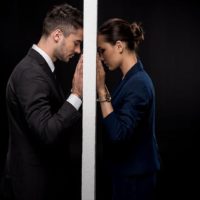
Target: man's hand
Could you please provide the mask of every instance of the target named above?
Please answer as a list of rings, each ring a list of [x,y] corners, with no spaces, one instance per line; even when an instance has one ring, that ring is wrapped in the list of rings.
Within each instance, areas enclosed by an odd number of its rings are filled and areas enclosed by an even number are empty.
[[[72,86],[72,94],[73,94],[79,97],[80,98],[82,98],[83,84],[83,56],[82,54],[77,64],[75,72],[73,77]]]

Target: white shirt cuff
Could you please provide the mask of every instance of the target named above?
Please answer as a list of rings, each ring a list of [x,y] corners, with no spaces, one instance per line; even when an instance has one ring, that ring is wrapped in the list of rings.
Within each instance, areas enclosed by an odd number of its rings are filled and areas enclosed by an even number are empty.
[[[82,103],[82,100],[80,98],[73,94],[69,94],[71,95],[67,98],[66,102],[67,101],[71,104],[78,110],[80,107]]]

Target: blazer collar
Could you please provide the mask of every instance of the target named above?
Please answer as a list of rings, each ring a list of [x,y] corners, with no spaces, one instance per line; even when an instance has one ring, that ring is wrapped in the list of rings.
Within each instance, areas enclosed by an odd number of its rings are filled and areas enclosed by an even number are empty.
[[[128,80],[132,75],[137,73],[139,71],[143,70],[143,66],[140,60],[138,60],[136,64],[131,67],[129,71],[128,71],[124,77],[123,81],[124,80]]]
[[[131,77],[138,72],[142,70],[143,70],[143,66],[141,61],[139,59],[136,64],[132,66],[128,72],[126,74],[117,87],[114,91],[113,96],[112,94],[113,99],[115,95],[117,95],[122,87],[129,79]]]

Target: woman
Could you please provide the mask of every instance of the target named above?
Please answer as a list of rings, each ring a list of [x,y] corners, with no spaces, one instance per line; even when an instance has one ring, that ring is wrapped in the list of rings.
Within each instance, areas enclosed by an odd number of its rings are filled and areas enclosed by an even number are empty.
[[[99,29],[98,34],[98,49],[99,55],[97,58],[97,88],[98,98],[97,100],[100,104],[104,124],[106,131],[104,135],[105,139],[106,159],[108,168],[112,176],[112,200],[150,200],[154,198],[154,192],[156,184],[156,174],[160,167],[159,155],[155,135],[155,97],[154,88],[151,79],[145,71],[141,62],[137,55],[138,46],[144,39],[143,31],[139,24],[135,23],[130,24],[122,19],[110,19],[103,24]],[[102,62],[108,67],[111,72],[119,68],[123,75],[122,79],[117,87],[111,97],[105,83],[105,73]]]

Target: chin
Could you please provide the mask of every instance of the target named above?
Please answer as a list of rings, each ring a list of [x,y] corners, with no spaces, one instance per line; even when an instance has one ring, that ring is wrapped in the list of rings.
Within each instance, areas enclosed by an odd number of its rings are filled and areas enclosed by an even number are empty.
[[[113,71],[117,68],[114,67],[108,66],[109,71]]]
[[[70,58],[66,58],[65,57],[64,62],[69,62]]]

